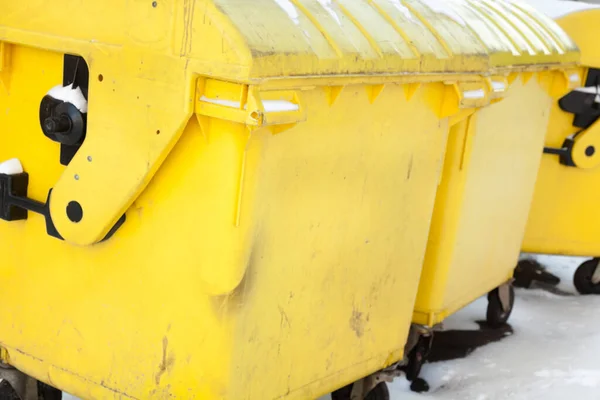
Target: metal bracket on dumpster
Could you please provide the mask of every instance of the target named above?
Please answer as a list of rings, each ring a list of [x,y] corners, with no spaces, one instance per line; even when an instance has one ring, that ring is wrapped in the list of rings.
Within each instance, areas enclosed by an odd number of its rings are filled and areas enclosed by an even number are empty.
[[[559,155],[559,161],[562,165],[586,169],[594,168],[600,165],[600,71],[590,69],[587,80],[587,86],[576,89],[562,97],[559,101],[559,105],[563,111],[575,114],[573,125],[582,129],[576,133],[566,138],[560,148],[544,147],[544,154]],[[579,74],[572,73],[569,79],[572,84],[576,84],[580,79]]]
[[[0,174],[0,219],[7,221],[13,221],[26,220],[28,216],[29,211],[42,215],[45,219],[47,234],[58,239],[63,239],[57,230],[52,220],[49,207],[52,190],[49,191],[47,199],[45,203],[34,200],[27,197],[27,192],[29,180],[29,175],[25,173],[11,175],[5,174]],[[81,218],[81,208],[77,202],[71,202],[67,207],[66,213],[73,222],[78,222]],[[125,215],[123,215],[103,240],[107,239],[125,222]]]
[[[260,91],[259,86],[238,84],[210,79],[199,79],[197,85],[195,111],[201,125],[203,125],[202,117],[211,117],[244,124],[252,128],[269,127],[273,133],[278,133],[298,123],[306,120],[306,109],[299,91],[290,90],[282,91]]]
[[[600,122],[596,121],[588,128],[566,138],[561,148],[544,147],[544,154],[553,154],[559,156],[559,161],[562,165],[584,169],[596,168],[600,163]]]
[[[38,392],[38,381],[11,366],[2,363],[0,366],[0,379],[5,380],[8,382],[20,400],[37,400],[43,397]]]

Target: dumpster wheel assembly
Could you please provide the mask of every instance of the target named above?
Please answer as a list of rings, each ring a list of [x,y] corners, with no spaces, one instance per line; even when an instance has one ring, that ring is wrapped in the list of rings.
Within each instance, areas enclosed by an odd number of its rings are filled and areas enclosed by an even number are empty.
[[[0,363],[0,400],[62,400],[62,391],[35,379],[27,375],[7,364]]]
[[[514,307],[515,294],[512,282],[504,284],[488,293],[488,303],[486,316],[487,322],[491,327],[496,328],[503,326],[508,320]]]
[[[573,282],[576,289],[579,293],[584,295],[595,294],[600,294],[600,270],[597,268],[600,261],[597,257],[593,259],[589,260],[582,263],[575,272]]]
[[[365,400],[389,400],[390,398],[389,390],[387,386],[386,382],[379,382],[376,386],[371,389],[362,399]],[[335,391],[331,395],[332,400],[348,400],[361,399],[360,396],[356,396],[353,389],[357,383],[353,383]]]

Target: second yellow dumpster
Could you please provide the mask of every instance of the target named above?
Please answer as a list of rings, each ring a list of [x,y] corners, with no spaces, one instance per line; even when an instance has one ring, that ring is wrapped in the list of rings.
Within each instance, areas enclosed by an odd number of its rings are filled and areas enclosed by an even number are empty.
[[[513,64],[523,66],[518,73],[498,63],[493,66],[490,81],[492,92],[505,91],[505,99],[487,108],[475,112],[466,119],[451,127],[442,180],[437,194],[426,255],[412,322],[432,329],[448,316],[488,292],[488,322],[495,327],[504,323],[510,314],[515,296],[509,282],[518,259],[538,169],[551,106],[554,97],[568,89],[577,51],[572,41],[561,32],[553,21],[530,8],[516,3],[483,1],[480,11],[487,12],[510,9],[517,15],[510,28],[522,33],[526,40],[528,59],[514,58]],[[550,72],[543,57],[531,58],[531,54],[550,54],[555,54],[557,63]]]

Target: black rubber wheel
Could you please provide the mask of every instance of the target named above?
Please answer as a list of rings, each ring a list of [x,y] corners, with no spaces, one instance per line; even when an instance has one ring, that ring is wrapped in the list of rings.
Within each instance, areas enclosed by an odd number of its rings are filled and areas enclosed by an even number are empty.
[[[20,400],[19,397],[8,382],[4,380],[0,382],[0,400]]]
[[[62,400],[62,391],[55,388],[42,382],[38,382],[38,400]],[[9,383],[4,380],[0,382],[0,400],[20,400],[20,398]]]
[[[492,290],[488,295],[488,303],[486,316],[488,325],[493,328],[499,328],[505,325],[511,314],[514,306],[515,294],[513,286],[509,285],[509,302],[508,309],[505,310],[502,305],[500,298],[499,288]]]
[[[390,400],[390,396],[388,388],[386,382],[380,382],[368,393],[364,400]],[[352,391],[353,383],[344,387],[333,392],[331,395],[332,400],[350,400]]]
[[[429,391],[430,387],[428,383],[424,379],[420,378],[416,378],[415,380],[411,382],[410,388],[412,392],[419,393],[424,393]]]
[[[62,391],[44,383],[38,381],[38,400],[62,400]]]
[[[598,264],[598,259],[593,259],[584,262],[578,267],[574,275],[573,282],[576,289],[579,293],[584,295],[595,294],[600,294],[600,284],[594,284],[592,281],[592,277]]]
[[[410,352],[408,356],[408,364],[404,368],[407,380],[412,382],[416,380],[419,376],[423,365],[426,361],[430,351],[431,345],[432,337],[421,336],[417,343],[414,347]]]
[[[536,261],[531,259],[525,259],[519,261],[514,271],[513,276],[514,277],[513,286],[523,288],[531,288],[535,282],[556,286],[560,283],[560,279],[546,270],[546,268]]]

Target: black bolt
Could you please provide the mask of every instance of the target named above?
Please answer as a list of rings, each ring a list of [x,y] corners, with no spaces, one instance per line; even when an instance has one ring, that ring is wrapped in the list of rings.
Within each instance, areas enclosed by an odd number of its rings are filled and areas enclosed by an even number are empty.
[[[156,8],[157,6],[157,1],[153,1],[152,3],[152,7]]]
[[[595,153],[595,147],[593,146],[588,146],[585,150],[585,152],[586,156],[590,157],[594,155]]]
[[[48,133],[64,133],[68,132],[71,128],[71,122],[69,118],[62,115],[60,118],[53,117],[49,117],[44,120],[44,130]]]

